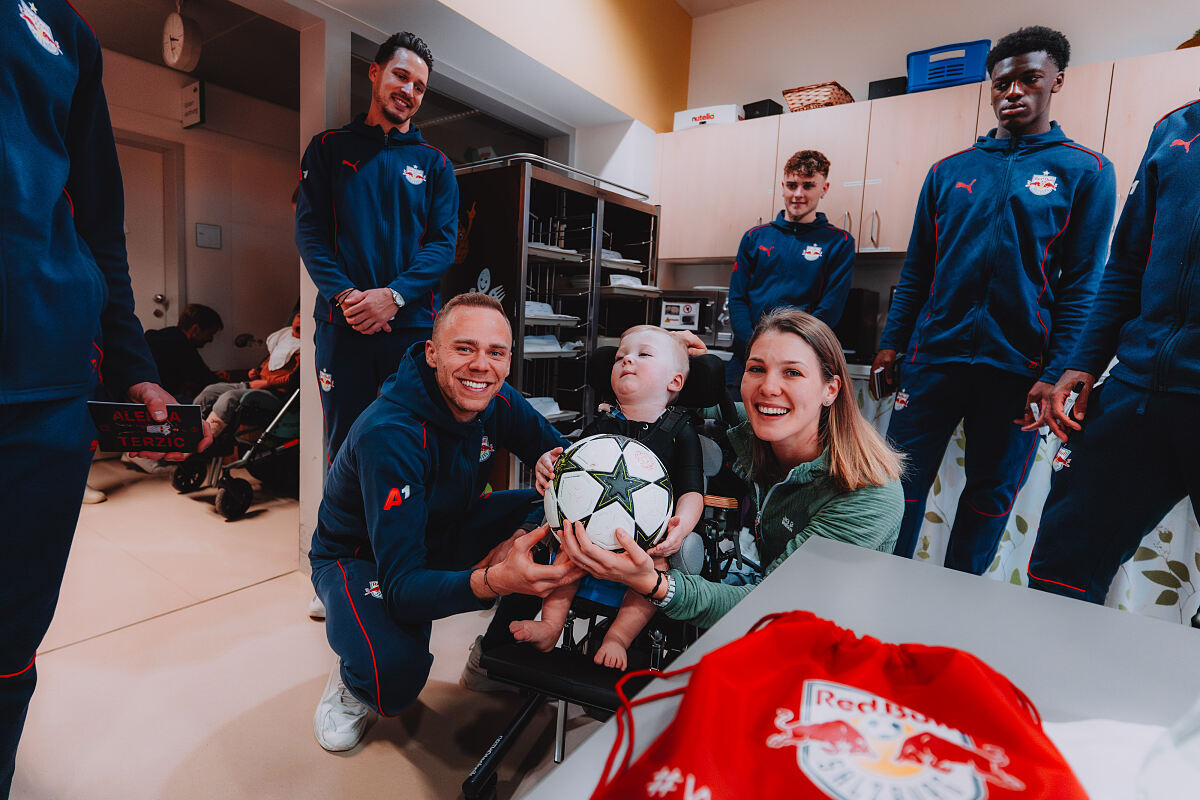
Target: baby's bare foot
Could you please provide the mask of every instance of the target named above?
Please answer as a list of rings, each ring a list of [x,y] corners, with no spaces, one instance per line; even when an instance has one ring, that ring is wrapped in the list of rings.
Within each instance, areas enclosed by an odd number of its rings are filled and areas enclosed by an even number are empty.
[[[625,648],[606,639],[597,652],[594,661],[600,665],[621,670],[626,670],[628,663],[627,652]]]
[[[530,620],[521,620],[510,623],[510,631],[516,640],[532,643],[540,652],[548,652],[557,644],[562,632],[562,627],[542,621]]]

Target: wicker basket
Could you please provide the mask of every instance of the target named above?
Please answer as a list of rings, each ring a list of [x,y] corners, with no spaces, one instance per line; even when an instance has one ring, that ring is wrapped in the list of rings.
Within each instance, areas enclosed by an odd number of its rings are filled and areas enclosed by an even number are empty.
[[[796,112],[816,108],[851,103],[855,102],[852,95],[837,82],[828,82],[800,87],[782,91],[790,112]]]

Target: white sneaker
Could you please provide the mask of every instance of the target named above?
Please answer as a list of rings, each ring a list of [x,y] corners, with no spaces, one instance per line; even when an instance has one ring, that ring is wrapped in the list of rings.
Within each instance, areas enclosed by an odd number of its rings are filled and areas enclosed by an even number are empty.
[[[479,635],[470,647],[469,656],[460,676],[459,682],[462,687],[472,691],[489,693],[506,692],[521,692],[517,686],[490,678],[487,673],[481,666],[482,648],[481,644],[483,636]]]
[[[326,617],[326,609],[323,603],[319,597],[315,595],[311,599],[308,608],[308,616],[315,620],[324,620]]]
[[[82,500],[82,504],[95,504],[103,502],[107,500],[107,496],[104,492],[87,484]]]
[[[377,716],[369,707],[353,696],[345,686],[340,675],[342,662],[339,656],[335,661],[314,716],[314,734],[320,746],[329,752],[339,752],[352,749],[360,743],[367,729]]]

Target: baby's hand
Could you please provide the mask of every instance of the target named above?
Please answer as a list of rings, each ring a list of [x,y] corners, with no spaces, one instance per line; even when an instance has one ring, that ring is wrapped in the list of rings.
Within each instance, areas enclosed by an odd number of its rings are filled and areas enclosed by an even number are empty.
[[[683,540],[690,531],[683,530],[679,516],[674,516],[668,522],[666,533],[663,539],[656,545],[647,551],[650,556],[665,558],[674,554],[679,551]]]
[[[563,447],[557,447],[541,455],[535,466],[535,487],[540,494],[544,495],[546,489],[554,475],[554,465],[558,457],[563,451]]]

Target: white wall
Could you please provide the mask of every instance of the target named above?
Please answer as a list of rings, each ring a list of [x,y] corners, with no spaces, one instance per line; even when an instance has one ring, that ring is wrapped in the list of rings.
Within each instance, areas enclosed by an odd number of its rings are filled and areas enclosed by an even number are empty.
[[[1200,26],[1200,8],[1194,0],[1152,0],[1142,3],[1096,3],[1078,0],[1047,3],[1042,0],[1009,0],[1005,3],[932,0],[845,0],[839,3],[797,2],[793,0],[761,0],[693,20],[688,107],[750,102],[769,97],[783,104],[782,90],[836,79],[858,100],[866,100],[869,81],[906,75],[906,53],[956,42],[984,39],[996,40],[1021,26],[1039,24],[1063,31],[1072,43],[1071,64],[1084,64],[1172,50]]]
[[[635,120],[580,128],[576,130],[573,166],[624,186],[649,194],[652,190],[655,158],[655,131],[648,126]]]
[[[212,368],[247,368],[258,364],[266,353],[261,347],[238,349],[232,344],[237,333],[250,333],[260,338],[284,325],[298,295],[290,197],[298,179],[299,116],[296,112],[210,85],[206,88],[206,124],[185,131],[180,124],[180,87],[193,79],[184,74],[106,50],[104,83],[115,131],[182,147],[185,299],[214,307],[225,321],[225,330],[201,353]],[[194,226],[198,222],[216,224],[222,227],[222,250],[202,249],[195,246]],[[175,313],[182,304],[178,298],[172,298]]]

